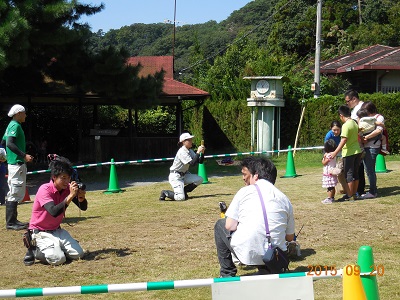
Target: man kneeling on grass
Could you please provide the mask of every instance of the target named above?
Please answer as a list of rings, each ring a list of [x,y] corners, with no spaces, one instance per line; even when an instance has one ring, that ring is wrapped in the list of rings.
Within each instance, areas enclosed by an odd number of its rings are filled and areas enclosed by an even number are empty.
[[[35,247],[29,248],[27,253],[24,258],[25,265],[32,265],[36,258],[45,264],[56,265],[64,264],[67,258],[72,260],[82,258],[85,253],[77,241],[65,230],[60,227],[61,222],[65,216],[65,212],[71,202],[78,206],[82,210],[87,210],[87,201],[85,197],[86,192],[83,188],[79,190],[78,183],[74,181],[70,182],[74,170],[69,160],[63,157],[58,156],[50,162],[51,179],[49,183],[41,185],[36,195],[32,209],[32,213],[29,226],[29,232]]]

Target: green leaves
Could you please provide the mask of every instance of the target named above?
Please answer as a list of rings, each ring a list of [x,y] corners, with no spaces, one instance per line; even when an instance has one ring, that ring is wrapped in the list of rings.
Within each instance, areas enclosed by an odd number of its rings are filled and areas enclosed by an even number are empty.
[[[126,60],[130,55],[121,47],[105,47],[93,53],[89,41],[91,34],[87,25],[77,23],[81,15],[92,15],[102,10],[104,5],[97,6],[82,4],[78,1],[56,0],[43,1],[39,0],[13,1],[9,0],[0,2],[0,94],[41,93],[45,91],[66,93],[73,92],[80,94],[88,92],[93,92],[117,101],[130,102],[125,104],[130,107],[151,106],[162,89],[162,72],[146,78],[138,78],[139,67],[126,66]]]
[[[93,7],[78,5],[77,1],[54,0],[46,1],[33,0],[23,1],[8,1],[2,1],[0,8],[0,83],[0,92],[10,94],[28,92],[32,93],[41,91],[43,85],[36,81],[29,85],[23,85],[28,80],[27,76],[32,76],[33,80],[41,76],[43,84],[45,75],[56,73],[58,78],[63,78],[61,70],[50,70],[57,64],[50,64],[52,60],[62,61],[65,54],[70,58],[74,55],[81,55],[84,44],[79,30],[72,29],[67,27],[78,17],[74,9],[80,6],[81,14],[98,11],[101,7]]]

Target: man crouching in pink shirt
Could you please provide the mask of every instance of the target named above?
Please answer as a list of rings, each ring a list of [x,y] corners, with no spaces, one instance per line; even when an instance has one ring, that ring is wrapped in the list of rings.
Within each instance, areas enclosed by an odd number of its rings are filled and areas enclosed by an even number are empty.
[[[41,185],[37,193],[33,204],[31,217],[29,226],[32,242],[36,247],[30,248],[24,258],[24,265],[32,265],[36,258],[45,264],[56,265],[64,264],[67,258],[73,260],[82,258],[85,253],[79,244],[66,230],[61,228],[60,225],[65,216],[65,212],[71,202],[78,206],[82,210],[86,211],[88,204],[85,197],[86,191],[78,188],[78,183],[74,181],[70,182],[74,170],[69,160],[63,157],[57,156],[49,163],[49,168],[51,172],[51,182]]]

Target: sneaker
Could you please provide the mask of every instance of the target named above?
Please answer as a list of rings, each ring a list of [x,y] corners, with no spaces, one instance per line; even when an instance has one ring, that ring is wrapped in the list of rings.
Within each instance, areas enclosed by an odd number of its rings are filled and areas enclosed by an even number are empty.
[[[373,199],[377,197],[377,194],[373,194],[369,192],[365,193],[367,194],[364,194],[359,198],[364,199]]]
[[[361,200],[362,199],[358,192],[355,192],[357,193],[353,195],[352,198],[353,201],[357,200]]]
[[[160,201],[165,201],[166,195],[164,190],[162,190],[159,198]]]
[[[346,194],[344,195],[336,201],[339,202],[343,202],[350,199],[352,197],[350,196],[349,196]]]
[[[322,199],[321,203],[326,204],[332,204],[334,200],[332,199],[334,198],[327,198],[323,200]]]

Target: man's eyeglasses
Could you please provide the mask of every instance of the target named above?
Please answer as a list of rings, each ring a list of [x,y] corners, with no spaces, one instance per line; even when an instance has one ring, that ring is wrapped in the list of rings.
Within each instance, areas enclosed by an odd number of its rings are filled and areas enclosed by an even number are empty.
[[[352,101],[353,100],[355,99],[353,98],[351,99],[345,99],[345,102],[348,103]]]

